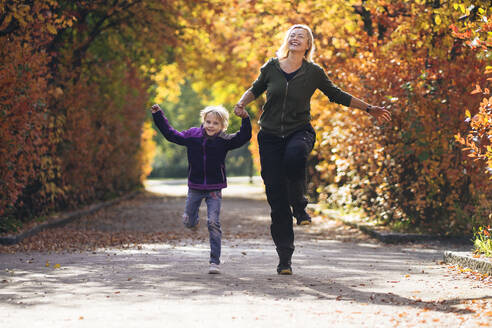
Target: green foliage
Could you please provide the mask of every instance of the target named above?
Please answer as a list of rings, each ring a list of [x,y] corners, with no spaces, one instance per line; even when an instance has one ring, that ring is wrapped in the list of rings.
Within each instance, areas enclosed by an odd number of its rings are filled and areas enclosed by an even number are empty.
[[[475,252],[478,253],[486,255],[484,256],[492,257],[492,230],[490,226],[490,225],[486,227],[481,227],[475,232],[474,236],[474,240]]]

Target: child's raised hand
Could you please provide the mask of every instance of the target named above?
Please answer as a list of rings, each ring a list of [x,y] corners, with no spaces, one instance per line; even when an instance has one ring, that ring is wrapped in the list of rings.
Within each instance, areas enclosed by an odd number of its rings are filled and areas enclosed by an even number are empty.
[[[156,113],[157,111],[161,110],[160,106],[158,104],[154,104],[151,108],[152,113]]]

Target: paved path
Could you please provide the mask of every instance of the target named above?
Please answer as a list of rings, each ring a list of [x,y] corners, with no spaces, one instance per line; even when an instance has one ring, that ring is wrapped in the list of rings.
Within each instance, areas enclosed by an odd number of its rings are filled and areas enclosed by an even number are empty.
[[[136,231],[150,233],[159,230],[171,239],[161,238],[159,242],[139,242],[133,247],[113,247],[74,252],[39,252],[0,254],[0,327],[244,327],[473,327],[490,326],[492,319],[492,289],[490,285],[470,278],[441,263],[443,247],[439,245],[383,245],[337,222],[316,216],[311,227],[295,227],[297,248],[293,260],[294,276],[279,276],[274,272],[277,260],[268,231],[268,207],[261,194],[261,185],[248,185],[238,181],[224,192],[222,223],[224,232],[222,275],[206,274],[209,249],[205,224],[201,224],[198,233],[192,233],[181,227],[179,218],[183,205],[183,186],[154,181],[147,187],[155,192],[165,192],[173,197],[153,196],[137,197],[72,224],[63,230],[47,232],[41,238],[80,231]]]

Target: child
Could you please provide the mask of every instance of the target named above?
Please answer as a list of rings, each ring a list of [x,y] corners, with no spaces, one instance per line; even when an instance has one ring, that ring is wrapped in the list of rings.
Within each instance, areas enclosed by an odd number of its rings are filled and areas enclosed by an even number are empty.
[[[179,132],[172,128],[159,106],[155,104],[152,108],[154,122],[166,139],[171,142],[187,147],[188,165],[188,193],[185,205],[185,211],[183,215],[183,222],[186,227],[192,229],[198,225],[198,214],[201,201],[205,199],[207,206],[207,224],[210,241],[210,262],[209,274],[221,273],[219,268],[221,249],[221,230],[219,217],[222,197],[221,189],[227,187],[225,167],[225,158],[228,151],[240,147],[251,139],[251,125],[247,111],[241,112],[242,124],[240,130],[232,135],[224,132],[228,127],[229,114],[223,106],[208,106],[200,112],[202,123],[201,127],[193,127],[187,130]]]

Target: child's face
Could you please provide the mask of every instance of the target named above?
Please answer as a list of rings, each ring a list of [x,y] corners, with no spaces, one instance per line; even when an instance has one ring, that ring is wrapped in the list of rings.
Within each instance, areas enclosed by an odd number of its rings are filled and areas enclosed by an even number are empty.
[[[203,126],[208,136],[212,136],[222,131],[223,126],[217,115],[213,113],[210,113],[206,115],[204,119]]]

